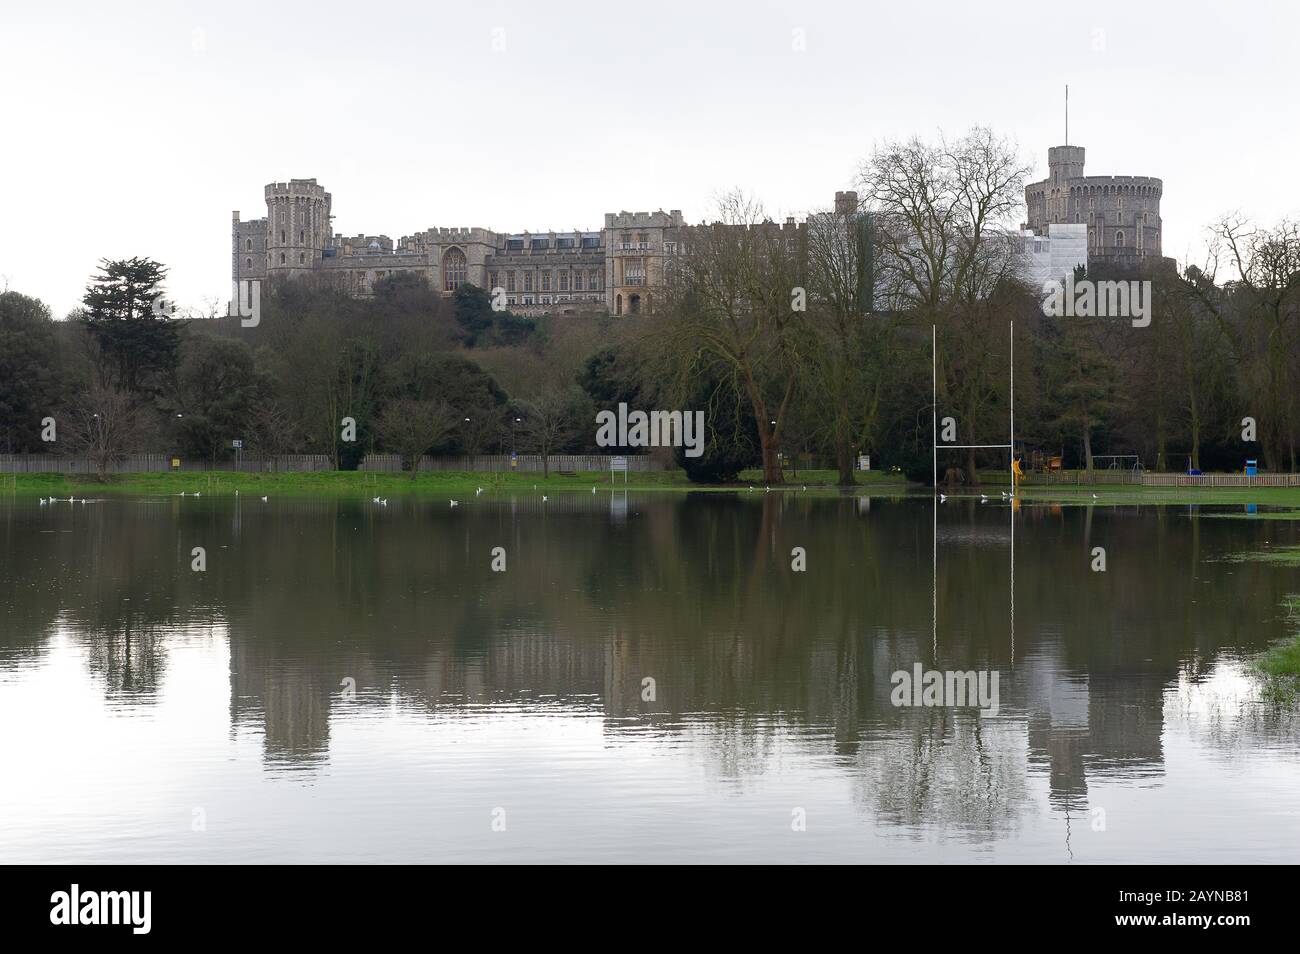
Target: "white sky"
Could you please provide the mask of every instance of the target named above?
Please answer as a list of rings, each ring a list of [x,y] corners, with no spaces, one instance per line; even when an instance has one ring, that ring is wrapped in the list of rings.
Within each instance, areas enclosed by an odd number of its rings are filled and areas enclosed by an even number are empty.
[[[499,230],[599,228],[607,211],[681,208],[692,222],[708,216],[717,193],[740,186],[760,196],[773,218],[829,205],[836,190],[850,187],[860,160],[881,139],[961,131],[978,122],[1013,137],[1043,176],[1047,147],[1063,141],[1063,86],[1071,86],[1070,142],[1087,146],[1087,173],[1161,176],[1166,255],[1198,259],[1205,224],[1235,208],[1269,222],[1298,211],[1295,61],[1300,9],[1294,2],[1027,3],[692,2],[479,2],[173,3],[4,3],[0,15],[0,284],[44,299],[60,317],[77,304],[99,257],[153,256],[171,267],[170,292],[183,305],[229,296],[230,212],[263,216],[263,184],[315,176],[334,196],[335,232],[403,235],[432,226],[482,226]],[[496,28],[505,29],[505,51],[492,50]],[[804,30],[806,51],[794,51],[794,30]]]

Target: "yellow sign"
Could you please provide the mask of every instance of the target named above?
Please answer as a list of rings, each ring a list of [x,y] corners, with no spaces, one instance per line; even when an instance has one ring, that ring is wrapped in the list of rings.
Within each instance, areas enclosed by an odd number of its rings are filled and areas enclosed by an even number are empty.
[[[173,458],[171,461],[171,465],[173,469],[178,469],[181,465],[181,460],[178,458]]]

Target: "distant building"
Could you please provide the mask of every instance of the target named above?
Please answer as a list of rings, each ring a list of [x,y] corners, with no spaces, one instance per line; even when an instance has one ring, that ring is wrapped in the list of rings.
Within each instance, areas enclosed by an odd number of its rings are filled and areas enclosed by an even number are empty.
[[[603,229],[589,231],[500,233],[481,228],[432,227],[395,241],[386,235],[337,236],[332,231],[332,196],[312,178],[265,185],[266,217],[243,221],[236,210],[232,222],[232,275],[235,281],[310,274],[336,275],[350,294],[370,295],[377,281],[394,274],[415,273],[447,295],[466,282],[488,290],[502,289],[507,309],[520,315],[534,315],[608,309],[610,314],[625,315],[651,310],[652,288],[662,276],[665,250],[672,254],[674,231],[684,225],[680,210],[606,214]]]
[[[1028,221],[1021,227],[1037,236],[1051,238],[1051,228],[1056,225],[1083,225],[1086,229],[1087,258],[1090,262],[1134,266],[1161,257],[1162,223],[1160,212],[1162,180],[1144,176],[1084,176],[1084,147],[1064,145],[1049,148],[1049,178],[1028,185],[1025,190]]]
[[[1080,267],[1086,268],[1089,262],[1087,227],[1081,224],[1051,223],[1047,227],[1047,235],[1038,235],[1031,230],[1023,230],[1019,234],[1023,243],[1024,261],[1022,268],[1022,277],[1032,290],[1038,291],[1049,280],[1061,281]]]

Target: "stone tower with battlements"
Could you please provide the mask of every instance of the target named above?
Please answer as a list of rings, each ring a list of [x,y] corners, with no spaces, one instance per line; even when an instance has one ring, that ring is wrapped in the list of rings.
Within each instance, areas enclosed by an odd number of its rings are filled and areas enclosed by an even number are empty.
[[[1087,225],[1088,263],[1135,266],[1147,260],[1160,258],[1162,254],[1162,223],[1160,212],[1162,180],[1144,176],[1088,176],[1084,174],[1085,148],[1080,146],[1063,145],[1049,148],[1048,178],[1025,186],[1028,222],[1023,227],[1038,236],[1046,236],[1052,224]]]

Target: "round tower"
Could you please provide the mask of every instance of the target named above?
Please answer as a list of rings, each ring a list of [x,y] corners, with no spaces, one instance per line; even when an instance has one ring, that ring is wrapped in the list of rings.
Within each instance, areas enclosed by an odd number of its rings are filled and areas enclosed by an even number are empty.
[[[1049,148],[1049,187],[1065,187],[1071,179],[1084,176],[1085,147],[1064,145]]]
[[[309,271],[318,266],[329,241],[331,196],[313,179],[294,179],[286,183],[272,183],[265,186],[267,209],[267,274],[293,274]]]

